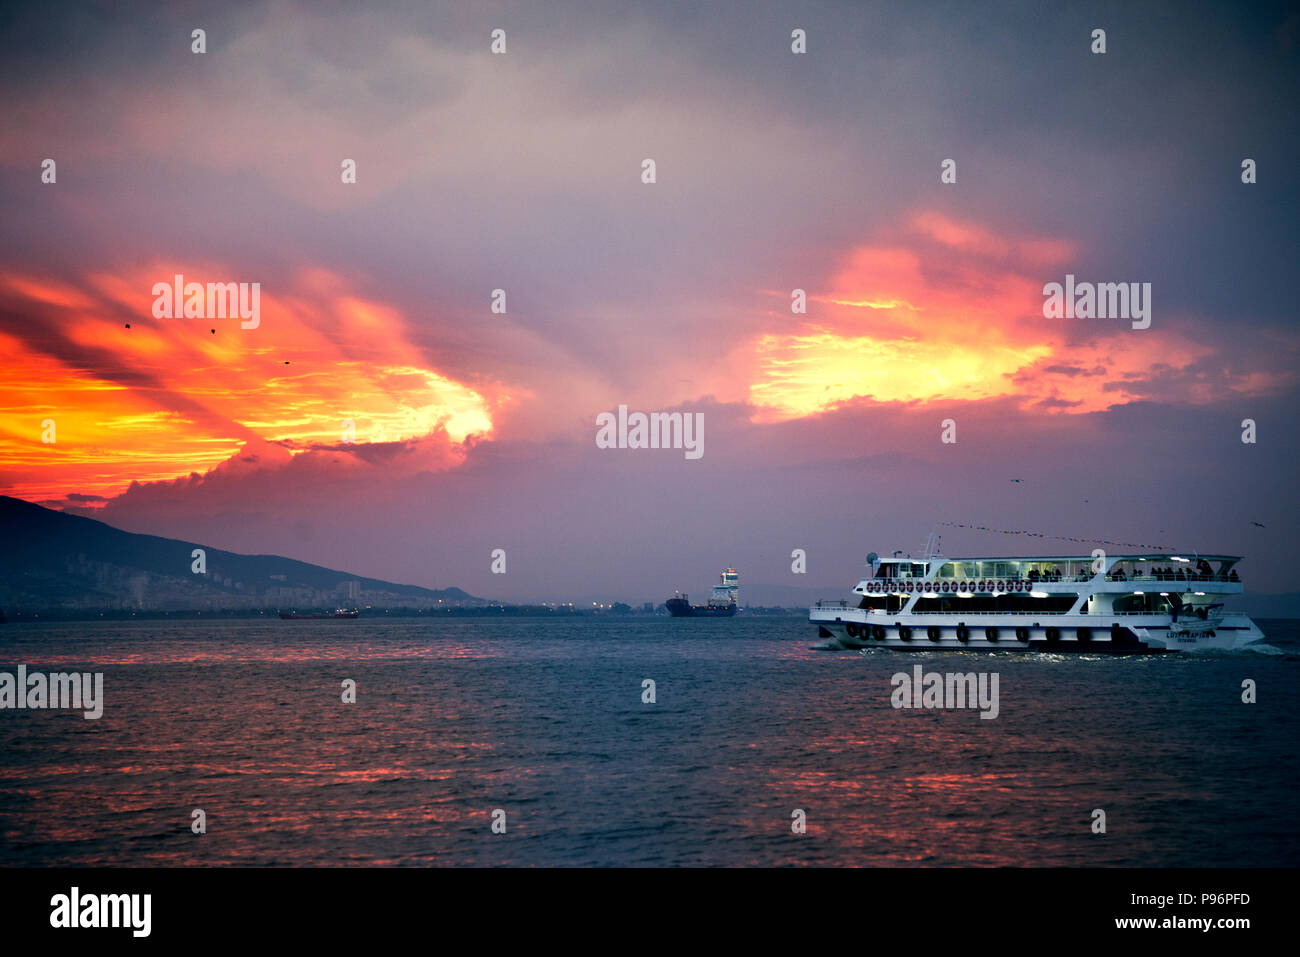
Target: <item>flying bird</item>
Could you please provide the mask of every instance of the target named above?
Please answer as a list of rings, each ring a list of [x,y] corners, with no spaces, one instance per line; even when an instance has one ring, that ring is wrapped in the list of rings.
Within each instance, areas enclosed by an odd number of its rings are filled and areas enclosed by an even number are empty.
[[[1262,523],[1256,522],[1252,522],[1252,524],[1258,527],[1263,528],[1265,527]]]
[[[1023,479],[1017,478],[1014,478],[1009,480],[1013,483],[1023,483]]]

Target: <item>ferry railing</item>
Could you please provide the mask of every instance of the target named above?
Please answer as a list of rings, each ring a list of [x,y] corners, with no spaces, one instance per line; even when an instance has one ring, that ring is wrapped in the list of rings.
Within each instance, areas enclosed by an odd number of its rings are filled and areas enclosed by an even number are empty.
[[[1088,574],[1034,579],[1028,578],[951,579],[947,578],[927,581],[917,578],[889,579],[881,578],[869,579],[869,581],[882,583],[892,587],[906,584],[921,583],[932,586],[965,581],[990,581],[1020,582],[1034,585],[1043,584],[1078,584],[1092,582],[1095,576]],[[1187,573],[1180,575],[1149,574],[1145,575],[1105,575],[1102,580],[1106,582],[1159,581],[1164,582],[1220,582],[1240,584],[1241,578],[1223,574]]]
[[[1219,582],[1241,584],[1240,576],[1235,578],[1230,575],[1216,574],[1188,573],[1184,575],[1165,575],[1161,574],[1132,576],[1128,575],[1119,576],[1107,575],[1104,580],[1110,582],[1120,581],[1135,582],[1166,582],[1170,583],[1189,582]]]

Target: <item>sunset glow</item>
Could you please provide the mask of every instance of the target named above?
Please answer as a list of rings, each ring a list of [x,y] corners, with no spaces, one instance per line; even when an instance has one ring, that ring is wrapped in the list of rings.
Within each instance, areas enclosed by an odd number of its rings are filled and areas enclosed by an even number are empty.
[[[160,481],[210,470],[233,456],[248,441],[277,443],[294,450],[345,445],[349,419],[358,444],[406,442],[443,429],[453,443],[492,433],[489,401],[478,391],[413,361],[420,355],[406,335],[406,319],[393,307],[338,292],[340,281],[324,273],[309,274],[290,298],[264,297],[259,328],[242,330],[237,319],[154,319],[149,291],[156,275],[170,277],[172,270],[161,268],[129,280],[96,276],[89,291],[30,277],[7,277],[6,293],[43,307],[61,336],[48,353],[14,335],[0,335],[5,357],[5,399],[0,424],[0,452],[10,493],[40,499],[66,495],[111,496],[134,482]],[[44,442],[42,421],[55,421],[55,442]]]

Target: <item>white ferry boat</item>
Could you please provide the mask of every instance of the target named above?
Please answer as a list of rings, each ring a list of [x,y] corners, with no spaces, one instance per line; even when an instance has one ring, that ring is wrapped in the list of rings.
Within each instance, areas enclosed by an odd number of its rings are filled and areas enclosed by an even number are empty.
[[[1224,612],[1221,598],[1243,592],[1235,566],[1240,556],[1152,554],[1089,556],[950,558],[935,554],[922,559],[900,558],[878,559],[874,553],[867,558],[870,576],[857,583],[851,600],[819,602],[810,609],[810,619],[825,642],[816,648],[991,649],[1063,652],[1154,653],[1241,648],[1265,637],[1249,616]]]

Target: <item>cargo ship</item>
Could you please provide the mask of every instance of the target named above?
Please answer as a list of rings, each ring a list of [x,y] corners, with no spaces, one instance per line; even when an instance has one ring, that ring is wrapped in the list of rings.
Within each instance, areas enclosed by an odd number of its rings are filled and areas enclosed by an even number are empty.
[[[719,584],[714,586],[708,602],[702,605],[691,605],[688,595],[677,593],[664,603],[672,617],[732,617],[738,612],[738,574],[733,568],[729,568],[722,573]]]
[[[359,617],[359,610],[338,608],[333,613],[324,613],[302,614],[295,612],[279,612],[279,618],[286,620],[310,620],[333,619],[354,619]]]
[[[952,559],[935,553],[918,560],[903,558],[881,559],[868,555],[868,575],[852,589],[852,600],[820,601],[810,609],[809,619],[825,642],[818,649],[883,647],[904,650],[1013,650],[1133,654],[1242,649],[1265,636],[1247,615],[1225,611],[1223,598],[1242,594],[1243,586],[1235,568],[1240,556],[1149,554],[991,557]]]

